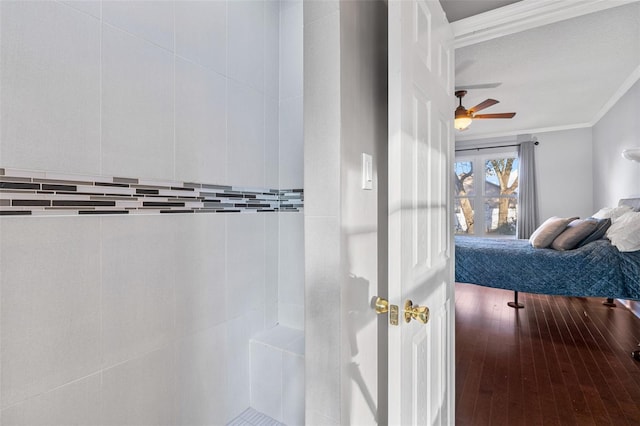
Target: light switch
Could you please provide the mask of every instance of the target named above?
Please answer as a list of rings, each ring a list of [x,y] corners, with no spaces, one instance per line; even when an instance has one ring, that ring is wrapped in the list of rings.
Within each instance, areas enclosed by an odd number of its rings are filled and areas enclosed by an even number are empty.
[[[373,167],[372,156],[363,152],[362,157],[362,189],[367,190],[372,190],[373,186]]]

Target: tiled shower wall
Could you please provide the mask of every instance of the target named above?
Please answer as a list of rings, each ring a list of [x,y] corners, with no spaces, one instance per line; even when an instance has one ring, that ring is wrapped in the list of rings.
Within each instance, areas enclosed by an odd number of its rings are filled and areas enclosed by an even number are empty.
[[[249,337],[278,322],[278,285],[281,230],[288,226],[278,217],[296,213],[262,213],[0,217],[0,424],[222,424],[249,406]],[[280,5],[278,1],[142,2],[72,1],[1,1],[1,100],[0,167],[40,172],[201,183],[256,188],[281,188],[291,160],[279,145],[279,134],[283,132],[278,112],[286,107],[280,88],[279,51],[282,41],[279,35]]]
[[[279,91],[280,113],[279,178],[280,188],[303,188],[304,178],[303,168],[304,162],[303,143],[303,0],[288,0],[281,2],[280,35],[280,80]],[[280,214],[280,234],[278,312],[279,323],[300,330],[304,329],[304,222],[303,213]]]

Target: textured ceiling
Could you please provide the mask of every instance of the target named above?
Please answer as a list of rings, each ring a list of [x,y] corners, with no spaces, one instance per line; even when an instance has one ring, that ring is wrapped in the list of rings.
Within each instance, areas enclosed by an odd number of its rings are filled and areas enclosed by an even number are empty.
[[[461,48],[456,50],[456,86],[500,82],[501,86],[491,89],[470,90],[463,100],[463,105],[469,108],[490,97],[499,100],[499,104],[486,109],[481,113],[518,112],[512,120],[477,120],[464,132],[455,132],[458,140],[510,134],[527,133],[540,129],[575,126],[590,123],[640,64],[640,2],[627,5],[605,10]]]
[[[449,22],[453,22],[475,15],[520,1],[521,0],[440,0],[441,4]]]

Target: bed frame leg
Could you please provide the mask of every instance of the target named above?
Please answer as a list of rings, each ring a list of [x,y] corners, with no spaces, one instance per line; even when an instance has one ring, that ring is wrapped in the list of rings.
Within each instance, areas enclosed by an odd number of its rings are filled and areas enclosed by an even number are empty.
[[[605,306],[611,307],[615,307],[617,306],[615,302],[614,304],[614,299],[612,298],[606,298],[608,299],[604,302],[601,303]]]
[[[513,308],[518,309],[524,308],[524,305],[518,302],[518,292],[516,291],[514,291],[514,301],[512,302],[508,302],[508,306]]]

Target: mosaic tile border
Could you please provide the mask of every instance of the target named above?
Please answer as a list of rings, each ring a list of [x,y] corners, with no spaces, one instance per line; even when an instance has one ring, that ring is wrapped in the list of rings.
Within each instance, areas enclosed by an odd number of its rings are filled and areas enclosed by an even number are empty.
[[[135,178],[94,176],[0,168],[0,216],[50,215],[124,214],[191,213],[243,213],[300,211],[303,207],[304,194],[302,189],[283,189],[251,188],[188,182],[170,181]]]

